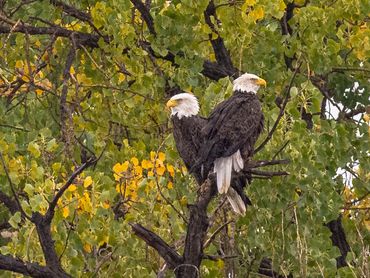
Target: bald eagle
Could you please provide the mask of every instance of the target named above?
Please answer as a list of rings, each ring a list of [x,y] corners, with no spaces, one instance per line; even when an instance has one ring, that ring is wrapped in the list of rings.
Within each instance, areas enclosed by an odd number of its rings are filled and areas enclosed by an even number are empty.
[[[246,73],[242,75],[233,82],[233,96],[217,105],[211,114],[206,124],[201,131],[202,141],[202,145],[199,150],[198,159],[193,168],[199,168],[200,165],[207,169],[213,166],[215,172],[217,177],[217,187],[219,193],[227,195],[231,204],[230,195],[230,190],[231,178],[234,172],[240,172],[244,167],[244,163],[253,155],[254,149],[254,145],[263,129],[264,118],[259,100],[256,94],[260,86],[266,86],[266,81],[253,74]],[[241,201],[234,199],[239,208],[240,213],[244,215],[246,208]]]
[[[186,167],[191,171],[197,182],[200,186],[207,178],[209,173],[212,169],[212,165],[206,168],[202,165],[195,167],[195,163],[199,160],[198,153],[203,143],[203,139],[201,135],[201,130],[208,124],[208,119],[202,117],[198,115],[199,109],[199,104],[197,99],[194,95],[187,93],[182,93],[174,96],[167,102],[167,107],[171,109],[171,118],[173,125],[173,133],[177,149],[181,158],[182,158]],[[230,188],[227,195],[232,207],[236,212],[241,214],[245,212],[245,206],[251,203],[243,190],[245,186],[245,178],[238,176],[234,176],[232,179]],[[240,207],[244,208],[244,212]]]
[[[171,118],[173,126],[173,134],[178,152],[186,167],[193,170],[193,174],[198,184],[202,184],[205,179],[201,172],[201,167],[192,168],[199,157],[197,155],[202,142],[200,134],[201,130],[207,123],[207,119],[199,116],[198,114],[199,110],[199,104],[197,99],[193,94],[187,93],[181,93],[173,96],[167,103],[167,108],[171,109]]]

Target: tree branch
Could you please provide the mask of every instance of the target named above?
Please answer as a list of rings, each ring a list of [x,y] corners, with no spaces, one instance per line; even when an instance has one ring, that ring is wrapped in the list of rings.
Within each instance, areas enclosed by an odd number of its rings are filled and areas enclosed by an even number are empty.
[[[57,7],[61,8],[63,12],[71,16],[81,20],[83,21],[87,21],[88,22],[92,20],[91,15],[87,13],[77,9],[76,8],[65,3],[61,1],[51,0],[50,1],[50,3],[56,7]]]
[[[211,17],[218,21],[216,13],[216,8],[214,4],[213,0],[211,0],[208,5],[204,13],[205,21],[214,33],[218,35],[216,39],[212,39],[212,34],[209,34],[209,36],[215,55],[218,64],[224,67],[229,72],[228,76],[237,76],[238,71],[233,65],[229,52],[226,47],[223,39],[220,35],[216,27],[212,22]]]
[[[281,119],[285,112],[285,109],[290,97],[290,91],[293,85],[293,83],[301,65],[300,63],[295,69],[295,70],[291,79],[288,87],[287,87],[284,100],[280,108],[279,114],[272,128],[269,132],[267,136],[263,142],[259,145],[255,151],[255,153],[259,152],[269,141],[272,137],[272,136],[276,129]]]
[[[162,239],[158,235],[151,231],[145,228],[139,224],[130,224],[131,228],[135,235],[142,239],[150,246],[156,250],[159,254],[166,262],[169,268],[173,269],[177,267],[183,260],[181,256]]]
[[[13,183],[10,176],[4,160],[2,152],[0,152],[0,159],[2,163],[5,173],[10,185],[11,190],[18,208],[22,216],[29,220],[30,220],[30,218],[23,209],[22,207],[16,191],[15,190]]]
[[[0,202],[4,204],[9,210],[11,214],[13,214],[20,210],[17,202],[11,198],[6,194],[4,192],[0,191]]]
[[[153,18],[150,13],[149,10],[144,4],[141,0],[131,0],[131,2],[134,6],[140,13],[142,18],[145,22],[151,34],[153,34],[155,37],[156,35],[156,31],[155,31]]]
[[[46,222],[50,223],[54,215],[55,209],[56,206],[58,201],[73,182],[74,182],[75,178],[87,168],[95,163],[96,161],[95,157],[91,157],[88,161],[83,164],[78,168],[74,171],[67,181],[54,197],[52,201],[51,201],[48,209],[44,217]]]
[[[18,258],[8,255],[4,255],[0,254],[0,269],[14,272],[34,277],[63,277],[58,274],[60,273],[55,273],[53,270],[48,267],[44,266],[40,266],[39,264],[35,263],[25,262]],[[64,276],[64,277],[68,277],[69,276]]]
[[[52,27],[36,27],[20,22],[18,24],[10,19],[9,19],[3,15],[0,15],[0,20],[12,26],[13,27],[2,25],[0,25],[0,34],[3,33],[7,34],[12,33],[22,33],[32,35],[53,35],[57,37],[62,37],[69,38],[73,35],[77,43],[77,44],[81,44],[89,47],[98,48],[98,41],[100,37],[97,35],[75,31],[68,30],[58,26]]]

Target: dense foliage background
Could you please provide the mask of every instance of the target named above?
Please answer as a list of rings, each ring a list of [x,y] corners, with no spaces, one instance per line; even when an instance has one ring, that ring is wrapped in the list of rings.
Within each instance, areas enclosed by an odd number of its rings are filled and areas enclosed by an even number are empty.
[[[232,93],[232,79],[242,72],[252,72],[267,80],[268,87],[260,93],[267,126],[257,146],[269,135],[273,136],[255,156],[255,160],[288,159],[291,163],[272,166],[263,170],[289,172],[289,176],[275,177],[257,176],[246,191],[253,203],[244,218],[233,215],[218,196],[209,206],[210,224],[204,253],[208,255],[202,262],[200,273],[202,277],[278,277],[343,277],[369,277],[370,184],[369,125],[370,32],[369,28],[370,2],[365,0],[300,1],[266,0],[229,1],[225,0],[173,1],[149,0],[22,1],[0,1],[0,229],[0,268],[2,277],[12,277],[14,272],[33,276],[62,277],[67,273],[74,277],[154,277],[158,274],[173,276],[173,269],[163,268],[164,260],[132,232],[129,223],[140,223],[160,236],[180,253],[183,247],[189,211],[186,205],[195,202],[198,187],[184,167],[175,149],[165,103],[172,94],[181,90],[193,92],[200,100],[202,114],[207,115],[215,105]]]

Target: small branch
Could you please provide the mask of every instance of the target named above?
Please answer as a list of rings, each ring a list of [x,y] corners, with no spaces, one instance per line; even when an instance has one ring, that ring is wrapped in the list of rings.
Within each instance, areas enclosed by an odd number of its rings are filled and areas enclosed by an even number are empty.
[[[235,220],[230,220],[228,221],[220,226],[220,227],[215,230],[215,231],[204,244],[203,246],[203,250],[207,248],[214,239],[218,233],[220,233],[224,227],[225,227],[229,224],[233,222]]]
[[[352,119],[353,116],[354,118],[354,116],[359,114],[364,113],[366,112],[366,108],[365,106],[361,106],[349,112],[344,114],[344,117],[347,119]]]
[[[89,47],[98,48],[98,41],[100,36],[92,34],[75,31],[70,30],[59,27],[37,27],[21,22],[15,22],[8,18],[3,15],[0,15],[0,20],[12,26],[11,27],[3,25],[0,26],[0,34],[3,33],[8,34],[13,33],[22,33],[32,35],[52,35],[57,37],[61,37],[70,38],[72,33],[78,43]],[[110,39],[104,38],[108,41]]]
[[[61,8],[63,12],[71,16],[81,20],[84,21],[89,21],[92,19],[90,15],[90,14],[87,13],[77,9],[76,8],[65,3],[61,1],[51,0],[50,1],[50,3],[56,7],[57,7]]]
[[[68,82],[71,77],[70,70],[71,68],[76,55],[76,46],[73,40],[72,38],[72,45],[68,54],[67,57],[63,73],[63,84],[60,99],[60,115],[61,127],[62,139],[64,142],[68,151],[70,147],[71,141],[70,143],[69,133],[69,129],[67,121],[72,119],[71,118],[71,112],[68,105],[67,104],[68,86]]]
[[[265,160],[255,161],[251,161],[246,164],[245,169],[250,169],[262,167],[274,165],[285,164],[289,164],[290,162],[290,160],[288,159],[285,159],[281,160]]]
[[[337,67],[332,69],[332,72],[336,72],[351,71],[357,71],[361,72],[370,73],[370,69],[366,68],[362,68],[348,67]]]
[[[30,130],[24,129],[26,128],[18,127],[6,124],[0,124],[0,127],[13,129],[22,131],[26,132],[30,132]]]
[[[131,228],[135,235],[142,239],[150,246],[156,250],[159,254],[166,262],[169,268],[173,269],[182,263],[183,260],[181,256],[162,239],[158,235],[151,231],[145,228],[139,224],[130,224]]]
[[[20,201],[16,192],[12,181],[5,163],[2,152],[0,152],[0,157],[3,167],[4,170],[10,185],[11,190],[17,204],[19,210],[22,216],[29,220],[31,220],[31,219],[26,213],[23,209],[21,205]]]
[[[273,160],[285,149],[288,144],[289,144],[290,140],[288,140],[274,155],[272,158]]]
[[[273,172],[268,171],[252,170],[248,170],[249,173],[265,177],[283,176],[289,175],[289,173],[285,171],[281,171]]]
[[[255,153],[259,152],[269,141],[272,137],[272,136],[276,129],[283,115],[284,115],[286,106],[289,100],[290,95],[290,91],[293,85],[293,83],[301,65],[301,62],[296,68],[291,79],[288,87],[286,90],[286,94],[283,102],[280,109],[279,114],[272,128],[263,142],[259,145],[255,151]]]
[[[74,182],[75,178],[87,168],[92,165],[96,162],[96,158],[92,157],[85,163],[75,170],[67,181],[54,197],[52,201],[51,201],[48,209],[44,217],[46,221],[51,222],[52,219],[54,215],[55,209],[56,206],[58,201],[73,182]]]
[[[212,261],[225,260],[238,258],[238,255],[226,255],[222,256],[218,255],[213,255],[203,254],[203,259],[212,260]]]

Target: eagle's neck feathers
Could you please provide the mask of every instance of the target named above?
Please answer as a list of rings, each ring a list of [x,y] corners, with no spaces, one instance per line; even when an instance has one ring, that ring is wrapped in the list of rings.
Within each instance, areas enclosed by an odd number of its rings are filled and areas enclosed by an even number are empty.
[[[199,111],[199,105],[197,101],[192,102],[188,101],[190,102],[183,101],[182,103],[177,106],[172,108],[171,116],[175,116],[179,119],[181,119],[184,117],[189,117],[197,115]]]
[[[254,84],[250,82],[234,82],[233,90],[234,92],[238,91],[248,93],[246,92],[256,94],[259,88],[259,85]],[[241,81],[243,81],[242,79]]]

